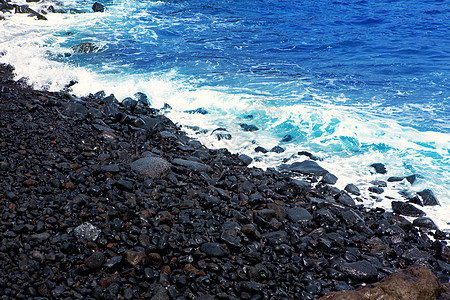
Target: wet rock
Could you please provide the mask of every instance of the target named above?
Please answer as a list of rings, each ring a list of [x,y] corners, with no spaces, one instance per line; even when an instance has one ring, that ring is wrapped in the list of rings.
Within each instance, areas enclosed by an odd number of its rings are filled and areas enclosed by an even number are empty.
[[[252,163],[253,159],[250,157],[244,154],[240,154],[239,157],[239,158],[244,164],[248,166],[249,165]]]
[[[377,277],[377,272],[376,268],[366,261],[356,261],[358,262],[346,263],[342,263],[338,265],[338,270],[343,273],[347,276],[359,282],[372,282],[376,281]]]
[[[282,153],[286,150],[285,149],[279,146],[277,146],[273,147],[270,151],[273,152],[278,153]]]
[[[431,257],[429,253],[418,249],[414,247],[404,252],[401,257],[405,259],[413,264],[423,265],[426,266]]]
[[[95,252],[87,258],[84,262],[87,268],[91,269],[95,269],[100,268],[103,264],[105,260],[105,256],[103,252],[102,251],[98,251],[96,252]]]
[[[293,222],[297,222],[304,223],[309,221],[312,220],[312,215],[305,209],[301,207],[293,207],[295,208],[291,208],[287,209],[287,215],[290,221],[291,220]]]
[[[221,244],[217,243],[205,243],[201,245],[200,250],[204,253],[209,257],[223,257],[227,255],[227,251],[225,249]]]
[[[328,173],[323,176],[321,181],[327,184],[331,184],[334,185],[338,180],[337,176],[334,175],[330,173]]]
[[[376,186],[372,186],[368,188],[369,191],[373,193],[380,194],[384,193],[384,189],[380,187]]]
[[[96,2],[95,2],[92,7],[92,10],[95,12],[104,12],[105,10],[105,8],[103,4]]]
[[[309,157],[311,160],[316,161],[321,159],[317,156],[307,151],[300,151],[299,150],[298,155],[303,155]]]
[[[118,256],[114,256],[105,263],[104,262],[104,267],[110,269],[114,269],[118,268],[121,264],[123,259],[122,256],[116,255]]]
[[[85,54],[97,52],[100,50],[100,47],[90,42],[86,42],[82,43],[72,47],[71,49],[76,53]]]
[[[243,124],[239,124],[241,128],[245,131],[250,132],[258,131],[259,129],[259,128],[253,125]]]
[[[182,159],[177,159],[179,158],[172,160],[172,164],[185,167],[193,171],[200,172],[212,172],[212,168],[209,166],[205,164],[193,161]]]
[[[411,204],[409,203],[398,201],[392,201],[391,203],[393,211],[396,213],[407,216],[418,217],[422,217],[426,215],[423,211],[417,208]]]
[[[96,227],[89,222],[85,222],[74,229],[74,235],[79,239],[84,239],[84,240],[93,242],[96,241],[99,236],[101,232],[101,230]]]
[[[191,114],[200,114],[205,115],[209,113],[206,109],[202,108],[198,108],[194,110],[187,110],[184,112]]]
[[[440,205],[439,202],[436,197],[435,197],[433,192],[429,189],[426,189],[422,191],[417,193],[422,199],[422,201],[423,205],[427,206],[431,206]]]
[[[318,299],[324,300],[364,299],[370,300],[383,299],[396,299],[400,300],[415,299],[437,299],[438,296],[441,290],[441,285],[435,275],[427,268],[421,266],[417,267],[412,267],[397,273],[393,274],[378,282],[353,291],[337,292],[329,293]]]
[[[130,168],[142,175],[149,177],[153,179],[160,179],[165,177],[169,172],[171,168],[171,164],[163,158],[159,157],[145,157],[135,161],[130,164]]]
[[[425,228],[433,230],[437,230],[438,228],[436,225],[430,218],[426,217],[420,217],[422,218],[418,218],[413,221],[413,225],[418,227]]]
[[[323,176],[327,174],[329,172],[320,166],[314,161],[308,160],[307,160],[300,162],[296,162],[290,165],[284,167],[292,172],[296,172],[304,174],[314,175],[319,176]]]
[[[375,164],[371,164],[371,168],[372,167],[375,169],[376,173],[382,174],[386,174],[387,172],[385,165],[381,163],[373,163]]]
[[[399,182],[404,180],[405,179],[411,184],[412,184],[416,181],[417,177],[417,175],[416,174],[405,177],[390,177],[386,180],[389,182]]]
[[[359,196],[361,195],[359,188],[356,185],[352,184],[347,184],[344,189],[346,191],[354,195]]]
[[[260,146],[259,146],[255,148],[255,152],[268,153],[268,150]]]
[[[284,136],[281,140],[282,143],[286,143],[292,141],[293,139],[292,135],[288,134]]]
[[[344,205],[349,207],[354,208],[356,207],[355,201],[353,199],[350,195],[344,192],[337,194],[336,202],[337,202]]]

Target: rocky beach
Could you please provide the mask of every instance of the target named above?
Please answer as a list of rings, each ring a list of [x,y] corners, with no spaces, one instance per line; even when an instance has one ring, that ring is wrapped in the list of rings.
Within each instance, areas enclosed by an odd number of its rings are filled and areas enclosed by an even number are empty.
[[[333,187],[334,177],[312,160],[285,166],[281,171],[248,167],[253,159],[244,155],[232,154],[225,149],[208,149],[185,133],[159,110],[153,109],[145,94],[141,93],[120,101],[102,92],[80,98],[63,91],[56,93],[36,90],[14,80],[11,66],[2,65],[0,69],[0,296],[4,299],[318,299],[449,299],[450,253],[447,234],[435,229],[434,223],[403,198],[393,199],[394,213],[375,208],[369,209],[358,204],[356,186],[348,186],[348,192]],[[418,217],[412,223],[400,214]]]

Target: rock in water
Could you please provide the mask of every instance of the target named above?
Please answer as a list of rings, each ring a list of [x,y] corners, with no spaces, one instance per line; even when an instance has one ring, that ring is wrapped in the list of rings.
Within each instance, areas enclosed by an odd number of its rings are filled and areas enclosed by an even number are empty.
[[[381,163],[375,163],[370,166],[373,167],[375,169],[376,173],[382,174],[386,174],[387,172],[385,165]]]
[[[84,54],[96,52],[100,49],[100,47],[90,42],[86,42],[72,47],[72,49],[75,53],[79,53]]]
[[[427,206],[431,206],[440,205],[439,202],[430,189],[426,189],[418,193],[422,199],[422,201],[423,205]]]
[[[391,203],[393,211],[396,213],[406,216],[418,217],[422,217],[426,215],[423,211],[417,208],[411,204],[409,203],[398,201],[392,201]]]
[[[142,175],[149,177],[153,179],[159,179],[167,175],[171,168],[171,164],[163,158],[159,157],[145,157],[132,162],[130,165],[131,168]]]
[[[382,299],[394,299],[398,300],[421,299],[437,299],[442,287],[435,275],[427,268],[420,266],[418,267],[411,267],[398,273],[389,276],[377,283],[371,284],[365,287],[351,291],[335,292],[329,293],[318,299],[323,300],[336,300],[359,299],[371,300]]]
[[[95,2],[92,7],[93,11],[96,12],[104,12],[105,10],[105,8],[103,4],[96,2]]]
[[[308,160],[307,160],[300,162],[296,162],[287,167],[290,171],[306,174],[319,176],[323,176],[329,172],[320,166],[314,161]]]

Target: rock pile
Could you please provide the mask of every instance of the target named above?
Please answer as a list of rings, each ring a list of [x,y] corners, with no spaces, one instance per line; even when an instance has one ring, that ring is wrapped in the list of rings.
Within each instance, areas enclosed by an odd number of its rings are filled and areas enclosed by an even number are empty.
[[[311,162],[290,166],[297,171],[305,166],[310,172],[303,180],[293,180],[289,169],[284,173],[247,167],[250,157],[231,154],[225,149],[210,150],[184,134],[179,127],[156,110],[147,106],[149,100],[141,95],[119,103],[113,95],[107,96],[101,92],[80,99],[64,92],[54,93],[35,91],[11,81],[11,70],[2,65],[0,72],[0,259],[0,295],[6,299],[162,299],[315,299],[330,292],[354,289],[383,279],[411,266],[427,267],[437,278],[432,297],[440,294],[441,283],[448,283],[450,276],[450,253],[444,233],[437,231],[434,242],[418,227],[397,214],[358,206],[348,192],[339,190],[316,177],[328,174]],[[406,294],[410,286],[398,286]]]

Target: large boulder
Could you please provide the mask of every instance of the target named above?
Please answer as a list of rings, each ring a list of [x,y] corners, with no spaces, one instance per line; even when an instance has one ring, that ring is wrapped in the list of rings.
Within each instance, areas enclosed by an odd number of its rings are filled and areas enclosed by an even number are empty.
[[[356,290],[328,293],[318,300],[344,300],[363,299],[367,300],[386,299],[406,300],[413,299],[436,299],[441,291],[442,287],[439,281],[431,271],[425,267],[421,266],[416,267],[411,267],[398,273],[393,274],[378,282]]]
[[[135,161],[130,164],[130,167],[135,171],[142,175],[149,177],[153,179],[158,179],[162,178],[169,173],[170,169],[171,169],[171,165],[168,161],[163,158],[159,157],[145,157]]]
[[[284,167],[287,169],[293,172],[318,176],[323,176],[329,173],[326,169],[322,168],[319,164],[314,161],[310,160],[306,160],[301,162],[296,162],[290,165]]]

